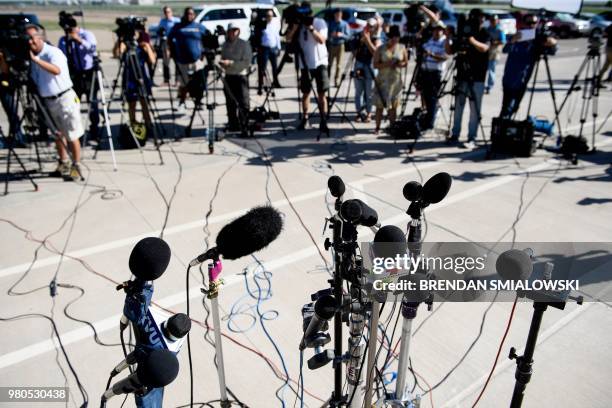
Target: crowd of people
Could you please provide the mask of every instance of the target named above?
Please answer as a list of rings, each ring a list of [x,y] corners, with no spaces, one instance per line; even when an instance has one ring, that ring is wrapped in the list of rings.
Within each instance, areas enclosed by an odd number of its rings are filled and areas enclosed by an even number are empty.
[[[230,23],[224,30],[225,39],[216,58],[214,50],[208,49],[205,38],[211,34],[198,22],[193,7],[185,8],[181,19],[174,17],[171,7],[165,6],[157,30],[157,40],[154,46],[144,24],[130,36],[119,35],[112,54],[124,62],[128,54],[135,55],[137,68],[123,69],[122,94],[127,103],[130,124],[136,123],[137,102],[140,102],[144,124],[150,128],[152,119],[147,99],[152,92],[154,67],[161,60],[164,85],[169,85],[174,70],[178,101],[177,113],[185,113],[187,97],[194,93],[194,87],[206,87],[208,71],[222,71],[229,131],[238,131],[245,137],[250,106],[249,76],[251,64],[258,64],[257,91],[259,95],[272,88],[280,88],[278,58],[282,51],[292,55],[299,73],[301,116],[296,129],[305,129],[309,124],[312,96],[316,99],[321,132],[329,133],[328,120],[330,89],[341,86],[346,59],[352,52],[350,72],[354,89],[355,122],[371,122],[374,109],[375,133],[379,133],[385,117],[393,125],[406,86],[407,66],[415,63],[415,90],[419,96],[424,116],[421,126],[426,130],[434,128],[444,76],[452,57],[456,71],[454,97],[454,120],[448,142],[464,147],[473,147],[480,124],[483,97],[497,84],[497,63],[502,53],[508,54],[502,78],[503,98],[499,117],[510,118],[516,114],[539,55],[554,52],[557,43],[554,37],[534,35],[539,20],[535,14],[525,14],[521,25],[525,27],[510,38],[506,37],[496,15],[486,15],[479,9],[471,9],[467,19],[471,28],[468,34],[459,32],[461,27],[446,27],[436,6],[418,6],[426,19],[407,40],[398,26],[388,24],[379,17],[370,18],[362,31],[352,34],[347,22],[342,19],[342,9],[336,9],[330,22],[314,17],[310,3],[305,1],[300,6],[302,17],[300,23],[274,24],[274,9],[264,10],[255,34],[249,42],[240,38],[240,27]],[[100,87],[94,80],[98,62],[96,39],[92,32],[82,29],[73,17],[68,22],[57,48],[45,42],[43,28],[34,24],[27,25],[26,32],[30,38],[31,66],[30,75],[57,129],[58,175],[79,176],[80,147],[79,139],[85,132],[80,113],[80,99],[86,99],[90,104],[88,123],[89,139],[99,139],[100,112],[97,95]],[[470,110],[467,143],[460,143],[463,113],[467,103]],[[609,68],[612,51],[608,34],[607,61],[600,74],[601,79]],[[0,52],[0,72],[5,76],[9,69]],[[7,92],[2,92],[2,103],[8,113]],[[193,81],[202,74],[205,80]]]

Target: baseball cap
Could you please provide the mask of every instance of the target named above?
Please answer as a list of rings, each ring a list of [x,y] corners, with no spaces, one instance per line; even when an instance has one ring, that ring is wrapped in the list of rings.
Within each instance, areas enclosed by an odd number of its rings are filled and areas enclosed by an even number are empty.
[[[367,24],[370,26],[376,26],[377,24],[377,20],[374,18],[370,18],[367,20]]]
[[[236,23],[230,22],[227,27],[227,31],[235,30],[235,29],[239,30],[240,28]]]

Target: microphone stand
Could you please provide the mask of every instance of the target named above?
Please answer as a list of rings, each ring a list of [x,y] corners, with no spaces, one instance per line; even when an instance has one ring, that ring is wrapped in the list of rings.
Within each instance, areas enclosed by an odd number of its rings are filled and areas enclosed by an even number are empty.
[[[223,282],[219,277],[222,270],[222,265],[220,259],[216,258],[212,263],[208,265],[208,270],[209,286],[208,290],[202,288],[201,291],[211,302],[211,311],[213,319],[215,346],[215,352],[217,359],[217,373],[219,381],[220,393],[220,404],[222,408],[228,408],[232,405],[227,396],[227,391],[225,377],[225,373],[221,333],[221,328],[219,314],[219,308],[218,299],[219,289]]]

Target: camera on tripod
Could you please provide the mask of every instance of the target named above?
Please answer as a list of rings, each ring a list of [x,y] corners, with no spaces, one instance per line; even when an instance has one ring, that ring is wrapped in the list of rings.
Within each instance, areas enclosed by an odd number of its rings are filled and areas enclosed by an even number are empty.
[[[59,16],[58,25],[63,29],[66,34],[69,34],[78,24],[75,16],[83,16],[83,13],[79,11],[73,12],[71,13],[63,10],[59,12]]]
[[[400,42],[401,43],[409,47],[417,46],[418,40],[418,36],[417,35],[427,23],[427,17],[420,7],[424,4],[421,2],[416,2],[403,10],[403,12],[406,17],[406,23],[405,28],[407,32],[404,36],[401,37]]]
[[[145,24],[148,18],[139,16],[130,16],[126,17],[118,17],[115,22],[118,28],[115,31],[116,35],[122,40],[128,42],[135,41],[135,36],[137,31],[141,31],[145,29]]]
[[[595,51],[599,52],[599,51],[603,45],[604,41],[603,40],[603,35],[601,31],[597,30],[592,30],[588,38],[588,43],[589,51]]]
[[[312,24],[314,19],[315,18],[311,15],[313,10],[309,7],[304,7],[297,5],[293,5],[286,8],[284,12],[284,16],[285,20],[288,25],[300,25],[302,24],[308,26]]]
[[[455,45],[458,52],[464,52],[468,50],[470,45],[468,41],[470,37],[476,36],[480,29],[480,22],[478,16],[471,15],[467,16],[464,14],[459,14],[457,24],[457,29],[455,33]]]
[[[0,27],[0,49],[9,68],[11,74],[26,81],[30,64],[30,50],[29,41],[30,37],[25,33],[25,27],[31,22],[24,16],[9,19],[7,27]]]

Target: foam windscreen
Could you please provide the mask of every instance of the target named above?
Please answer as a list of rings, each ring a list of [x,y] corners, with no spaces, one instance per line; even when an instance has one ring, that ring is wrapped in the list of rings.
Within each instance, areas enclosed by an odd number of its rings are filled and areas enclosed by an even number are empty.
[[[148,237],[141,240],[136,244],[131,253],[129,259],[129,268],[133,275],[137,278],[145,281],[154,280],[160,277],[165,271],[170,261],[171,253],[170,249],[167,243],[161,239],[156,237]]]

